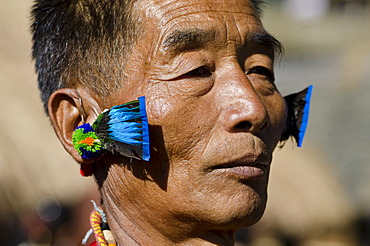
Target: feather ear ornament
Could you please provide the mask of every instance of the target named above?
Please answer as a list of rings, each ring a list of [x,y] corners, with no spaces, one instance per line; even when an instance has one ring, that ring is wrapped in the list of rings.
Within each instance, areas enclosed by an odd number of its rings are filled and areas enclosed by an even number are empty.
[[[284,142],[290,137],[294,138],[296,142],[298,147],[301,147],[303,142],[308,123],[311,97],[313,86],[311,85],[301,91],[284,97],[288,110],[288,116],[286,126],[284,131],[281,137],[280,141]]]
[[[150,153],[149,130],[145,102],[145,97],[140,97],[136,100],[120,105],[115,106],[108,110],[104,110],[97,118],[95,122],[91,125],[88,123],[80,126],[76,128],[72,136],[72,141],[80,156],[85,159],[93,159],[99,157],[105,149],[114,153],[118,153],[124,156],[141,160],[149,161],[150,157]]]

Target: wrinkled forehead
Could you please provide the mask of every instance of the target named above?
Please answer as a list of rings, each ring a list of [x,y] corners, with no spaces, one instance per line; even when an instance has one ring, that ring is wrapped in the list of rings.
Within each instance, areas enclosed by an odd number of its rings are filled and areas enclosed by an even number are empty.
[[[168,29],[174,29],[185,26],[189,28],[208,28],[212,28],[212,25],[223,26],[227,29],[230,28],[226,25],[235,24],[237,27],[239,33],[247,33],[250,28],[258,29],[262,30],[263,28],[258,17],[258,14],[253,10],[252,3],[248,0],[142,0],[138,6],[143,15],[143,22],[149,21],[153,21],[158,28],[166,32],[171,31]]]

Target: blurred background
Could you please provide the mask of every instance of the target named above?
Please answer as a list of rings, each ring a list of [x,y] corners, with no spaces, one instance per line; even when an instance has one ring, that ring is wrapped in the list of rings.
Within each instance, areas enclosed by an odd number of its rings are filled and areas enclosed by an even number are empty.
[[[267,246],[294,245],[325,246],[370,245],[370,96],[370,0],[269,0],[263,17],[265,28],[285,45],[285,54],[276,65],[277,84],[283,95],[297,92],[310,84],[314,85],[309,126],[303,147],[299,149],[289,140],[283,149],[276,149],[269,187],[269,199],[265,215],[257,225],[238,232],[238,245]],[[92,208],[89,199],[99,200],[93,180],[79,176],[79,167],[65,152],[57,140],[41,105],[31,55],[31,39],[29,31],[31,1],[17,0],[0,0],[0,33],[0,196],[0,245],[78,245],[88,228],[88,215]]]

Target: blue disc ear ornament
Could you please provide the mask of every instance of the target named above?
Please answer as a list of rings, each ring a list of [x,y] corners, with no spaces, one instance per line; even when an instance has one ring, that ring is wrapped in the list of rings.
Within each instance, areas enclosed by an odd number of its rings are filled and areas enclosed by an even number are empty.
[[[281,137],[280,141],[286,141],[289,137],[293,137],[296,141],[298,147],[301,147],[303,142],[308,123],[310,106],[311,97],[313,86],[311,85],[301,91],[284,97],[286,103],[288,108],[288,117],[285,129]]]
[[[103,111],[97,118],[93,125],[85,124],[75,129],[72,138],[74,146],[83,159],[91,159],[96,158],[105,150],[120,154],[124,156],[141,160],[149,161],[150,154],[149,130],[145,102],[145,97],[139,97],[138,100],[133,101],[120,105],[115,106],[108,110]]]

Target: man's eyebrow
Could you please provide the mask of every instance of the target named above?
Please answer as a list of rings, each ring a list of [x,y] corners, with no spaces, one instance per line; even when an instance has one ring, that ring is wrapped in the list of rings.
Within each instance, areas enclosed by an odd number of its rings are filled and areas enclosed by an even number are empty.
[[[194,29],[176,30],[169,34],[165,40],[162,45],[164,49],[168,50],[172,52],[180,52],[190,50],[198,49],[203,47],[213,39],[216,37],[216,30],[207,30],[196,28],[192,28]]]
[[[280,42],[275,37],[270,34],[266,32],[259,32],[254,34],[252,40],[258,44],[272,49],[274,53],[274,55],[278,57],[283,55],[284,51],[284,48]]]

